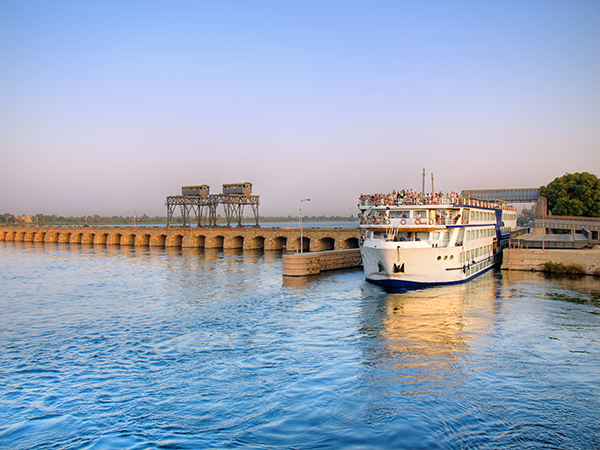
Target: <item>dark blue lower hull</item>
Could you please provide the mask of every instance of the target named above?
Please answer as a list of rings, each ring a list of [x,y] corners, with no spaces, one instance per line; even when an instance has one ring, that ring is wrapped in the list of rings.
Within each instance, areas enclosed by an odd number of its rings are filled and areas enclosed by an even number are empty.
[[[393,279],[379,280],[371,279],[367,277],[366,280],[372,283],[388,288],[419,288],[453,284],[457,284],[469,281],[478,276],[486,272],[495,267],[499,263],[495,263],[464,279],[463,280],[447,282],[435,282],[427,283]]]

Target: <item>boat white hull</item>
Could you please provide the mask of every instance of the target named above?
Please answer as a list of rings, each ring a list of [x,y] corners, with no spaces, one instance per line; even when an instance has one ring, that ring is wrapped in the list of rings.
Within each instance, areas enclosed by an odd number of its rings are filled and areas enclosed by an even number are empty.
[[[414,287],[465,282],[485,272],[501,262],[501,253],[494,255],[490,254],[465,263],[459,263],[459,248],[402,248],[398,246],[380,243],[375,247],[366,243],[361,248],[364,272],[367,280],[376,284],[391,287]]]

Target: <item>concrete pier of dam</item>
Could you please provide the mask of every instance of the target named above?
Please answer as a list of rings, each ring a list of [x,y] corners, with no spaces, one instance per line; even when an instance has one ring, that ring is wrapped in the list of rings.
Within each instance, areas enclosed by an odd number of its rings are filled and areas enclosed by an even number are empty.
[[[73,226],[7,227],[0,227],[0,241],[100,245],[168,247],[241,249],[273,251],[280,250],[295,252],[300,250],[300,228],[295,227],[275,228],[188,227],[139,227]],[[319,252],[331,250],[359,249],[359,230],[355,228],[303,228],[303,252]]]
[[[546,262],[561,263],[565,265],[576,264],[584,268],[588,274],[594,274],[600,272],[600,247],[597,246],[593,248],[577,249],[522,249],[514,248],[504,249],[501,269],[506,270],[529,271],[544,271],[544,266]]]
[[[287,253],[282,256],[282,274],[285,276],[302,276],[315,275],[325,271],[357,267],[361,265],[362,259],[360,249],[346,249],[341,250],[301,253]]]

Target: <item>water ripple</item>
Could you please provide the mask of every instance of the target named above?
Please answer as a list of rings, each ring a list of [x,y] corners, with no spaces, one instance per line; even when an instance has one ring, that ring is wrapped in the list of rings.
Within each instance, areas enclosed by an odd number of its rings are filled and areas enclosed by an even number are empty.
[[[532,273],[490,273],[465,285],[390,293],[364,282],[361,271],[340,271],[302,279],[282,279],[280,255],[261,252],[145,249],[0,242],[0,401],[0,449],[57,448],[74,449],[217,448],[346,448],[350,449],[589,448],[600,447],[600,429],[595,416],[600,407],[597,384],[600,367],[600,281],[592,279],[574,280],[548,279]]]

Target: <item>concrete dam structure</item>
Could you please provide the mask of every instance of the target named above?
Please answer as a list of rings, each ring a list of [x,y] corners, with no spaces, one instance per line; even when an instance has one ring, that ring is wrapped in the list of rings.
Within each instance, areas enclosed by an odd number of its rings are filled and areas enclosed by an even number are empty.
[[[0,227],[0,241],[50,243],[73,244],[166,247],[240,249],[273,251],[280,250],[296,252],[300,250],[300,228],[250,228],[204,227],[195,228],[185,227],[130,227],[83,226],[17,227],[6,227]],[[359,248],[359,230],[355,228],[303,228],[303,251],[310,252]]]

